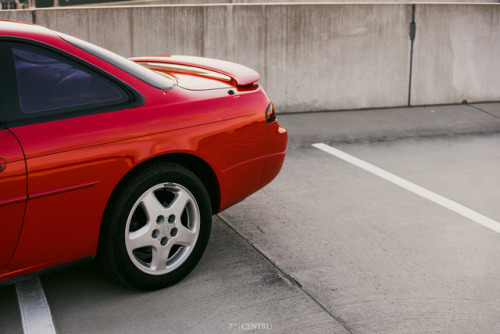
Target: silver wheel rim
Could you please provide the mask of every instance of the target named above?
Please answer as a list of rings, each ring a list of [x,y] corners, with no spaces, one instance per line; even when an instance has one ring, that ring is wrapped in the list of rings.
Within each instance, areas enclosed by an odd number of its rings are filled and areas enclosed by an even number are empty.
[[[162,183],[150,188],[135,202],[127,220],[125,234],[125,242],[128,256],[136,267],[147,274],[156,275],[162,275],[173,271],[185,262],[191,253],[198,238],[200,227],[200,210],[194,197],[184,186],[174,183]]]

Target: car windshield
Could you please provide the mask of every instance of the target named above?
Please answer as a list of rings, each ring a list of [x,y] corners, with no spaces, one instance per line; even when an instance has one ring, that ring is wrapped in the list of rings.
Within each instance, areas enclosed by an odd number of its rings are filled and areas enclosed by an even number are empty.
[[[85,41],[79,39],[72,36],[61,33],[59,33],[59,36],[68,42],[97,57],[121,69],[154,87],[165,90],[172,88],[175,84],[174,80],[160,74],[144,67],[130,60],[120,56],[110,51]]]

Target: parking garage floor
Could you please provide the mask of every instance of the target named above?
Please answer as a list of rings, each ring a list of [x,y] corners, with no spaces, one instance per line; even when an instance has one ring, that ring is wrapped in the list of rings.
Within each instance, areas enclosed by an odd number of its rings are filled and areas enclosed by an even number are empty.
[[[500,249],[500,177],[500,103],[482,104],[291,114],[280,114],[277,119],[289,132],[289,146],[283,171],[270,185],[233,207],[215,216],[212,236],[206,253],[197,268],[182,282],[165,290],[148,293],[132,291],[106,278],[93,263],[86,263],[40,277],[54,333],[260,333],[489,333],[500,332],[500,267],[496,264]],[[35,333],[23,313],[22,282],[16,286],[0,286],[0,333]]]

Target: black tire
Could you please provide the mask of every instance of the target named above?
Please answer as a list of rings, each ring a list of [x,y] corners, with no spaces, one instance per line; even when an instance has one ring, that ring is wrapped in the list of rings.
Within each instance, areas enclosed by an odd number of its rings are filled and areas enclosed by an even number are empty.
[[[117,190],[117,194],[107,209],[100,241],[100,261],[105,271],[114,278],[128,286],[142,290],[156,290],[177,283],[190,273],[202,257],[210,236],[212,217],[210,201],[207,191],[198,177],[187,168],[173,163],[163,163],[148,167],[136,174]]]

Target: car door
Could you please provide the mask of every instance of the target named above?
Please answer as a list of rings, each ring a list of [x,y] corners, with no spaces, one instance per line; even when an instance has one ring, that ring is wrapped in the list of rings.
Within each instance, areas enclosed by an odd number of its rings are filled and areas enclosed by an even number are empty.
[[[130,167],[126,156],[114,152],[112,144],[116,137],[108,138],[106,130],[110,125],[101,118],[109,118],[112,110],[129,107],[130,96],[126,88],[101,72],[58,50],[34,42],[10,40],[0,42],[0,61],[4,59],[5,72],[0,93],[0,117],[5,117],[10,132],[6,132],[12,143],[17,143],[19,151],[10,154],[10,161],[17,163],[18,175],[24,171],[24,184],[19,178],[13,177],[16,186],[23,187],[23,194],[13,193],[14,185],[8,185],[9,192],[2,190],[2,194],[11,205],[16,204],[16,213],[21,215],[10,234],[9,238],[1,231],[0,241],[14,238],[8,249],[11,254],[0,257],[1,267],[11,260],[3,274],[35,271],[59,264],[88,257],[95,254],[100,225],[106,202],[119,177]],[[2,181],[2,189],[7,188]],[[24,222],[21,216],[25,212]],[[1,213],[0,220],[5,216]]]
[[[26,167],[23,152],[15,136],[9,130],[0,128],[0,231],[0,273],[9,263],[18,242],[19,236],[22,226],[25,211],[27,196],[27,182]]]

